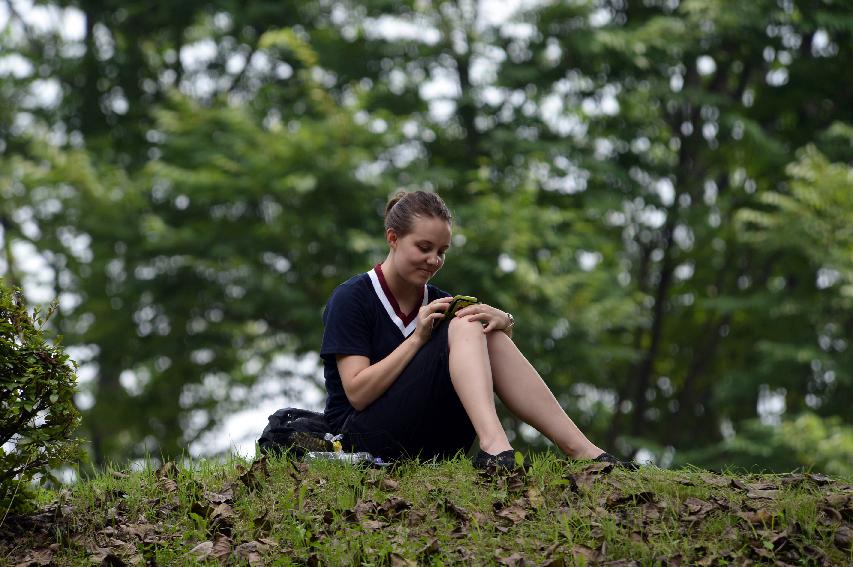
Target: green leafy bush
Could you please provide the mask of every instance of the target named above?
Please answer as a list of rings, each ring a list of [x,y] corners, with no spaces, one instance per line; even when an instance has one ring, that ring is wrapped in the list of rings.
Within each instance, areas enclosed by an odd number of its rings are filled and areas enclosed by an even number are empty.
[[[718,469],[734,468],[755,471],[787,471],[800,468],[833,475],[845,479],[853,479],[853,427],[846,425],[840,416],[822,417],[808,411],[796,416],[786,417],[779,425],[764,425],[757,419],[745,422],[736,435],[715,445],[675,455],[675,466],[691,463]]]
[[[3,512],[13,506],[19,509],[25,502],[28,482],[37,474],[50,479],[50,469],[79,456],[79,442],[69,438],[80,421],[80,415],[73,402],[76,384],[76,366],[60,347],[49,344],[44,337],[44,326],[52,312],[52,308],[43,318],[37,309],[29,316],[20,291],[10,292],[0,279],[0,502]]]

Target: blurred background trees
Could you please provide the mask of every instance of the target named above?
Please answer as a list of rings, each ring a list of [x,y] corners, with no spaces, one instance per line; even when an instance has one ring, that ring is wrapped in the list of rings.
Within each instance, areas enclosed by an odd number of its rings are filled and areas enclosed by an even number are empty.
[[[4,280],[61,301],[53,323],[91,375],[78,399],[95,462],[154,454],[175,455],[252,399],[245,394],[264,375],[287,391],[308,361],[320,342],[322,305],[335,285],[384,256],[380,209],[396,187],[435,189],[445,196],[457,219],[449,261],[435,283],[512,310],[520,324],[515,339],[554,389],[569,412],[595,438],[661,463],[733,464],[778,469],[815,465],[845,475],[853,430],[846,402],[853,393],[853,259],[853,106],[853,10],[842,2],[765,0],[515,2],[429,1],[188,2],[173,6],[91,0],[75,2],[5,2],[0,65],[0,185]],[[521,443],[541,447],[542,438],[507,418]]]

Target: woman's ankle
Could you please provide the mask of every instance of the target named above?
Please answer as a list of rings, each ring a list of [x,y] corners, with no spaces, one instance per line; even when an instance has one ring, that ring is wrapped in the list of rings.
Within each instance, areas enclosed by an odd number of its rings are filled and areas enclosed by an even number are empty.
[[[588,443],[574,447],[563,447],[562,450],[567,456],[573,459],[593,459],[605,452],[602,449],[592,443]]]
[[[481,440],[480,443],[480,449],[486,453],[492,455],[496,455],[502,452],[513,449],[508,440],[504,437],[503,439],[497,439],[485,441]]]

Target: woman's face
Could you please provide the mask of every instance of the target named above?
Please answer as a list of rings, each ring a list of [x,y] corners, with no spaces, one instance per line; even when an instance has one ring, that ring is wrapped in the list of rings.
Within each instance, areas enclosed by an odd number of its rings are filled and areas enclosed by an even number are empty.
[[[398,237],[392,229],[387,229],[386,236],[389,244],[394,252],[393,257],[393,264],[399,276],[405,281],[413,285],[423,285],[443,266],[445,252],[449,248],[451,240],[451,229],[449,223],[436,217],[415,217],[411,232],[402,237]]]

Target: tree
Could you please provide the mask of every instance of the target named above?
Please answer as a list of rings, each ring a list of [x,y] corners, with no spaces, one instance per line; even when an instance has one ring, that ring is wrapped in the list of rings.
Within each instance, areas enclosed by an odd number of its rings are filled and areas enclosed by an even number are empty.
[[[0,279],[0,409],[0,494],[0,504],[6,512],[13,506],[18,509],[25,507],[30,494],[28,483],[35,476],[50,477],[52,469],[79,457],[79,442],[70,439],[81,418],[73,403],[76,378],[74,364],[60,347],[49,344],[44,335],[44,324],[52,312],[43,317],[38,309],[30,316],[19,291],[11,292]]]
[[[638,447],[642,437],[677,446],[697,446],[722,438],[721,426],[754,417],[761,384],[787,384],[793,401],[802,368],[788,368],[783,378],[753,348],[757,341],[786,341],[808,349],[819,338],[813,328],[783,325],[789,321],[783,312],[768,309],[777,301],[772,288],[781,272],[810,280],[814,277],[807,263],[786,263],[771,251],[744,245],[733,226],[736,212],[756,202],[762,192],[784,186],[784,171],[795,147],[820,138],[835,121],[849,122],[849,82],[842,70],[851,60],[844,8],[828,3],[798,6],[768,2],[745,5],[720,1],[667,3],[659,5],[613,2],[537,6],[521,18],[535,27],[526,37],[508,40],[507,52],[519,54],[506,60],[498,79],[507,88],[532,93],[523,104],[537,104],[530,114],[540,114],[535,134],[539,140],[567,132],[553,141],[546,169],[578,172],[589,181],[575,198],[576,206],[610,226],[616,253],[612,264],[642,315],[612,330],[602,340],[625,348],[627,356],[606,365],[596,382],[615,411],[609,429],[611,439],[628,432]],[[804,103],[807,93],[821,104]]]
[[[812,210],[798,167],[839,186],[850,164],[850,9],[832,2],[738,4],[727,0],[631,3],[610,1],[536,3],[504,22],[491,22],[476,1],[376,2],[227,3],[192,3],[159,11],[123,3],[67,3],[84,9],[88,31],[76,45],[56,34],[34,32],[7,43],[62,84],[61,103],[51,108],[23,108],[35,72],[0,93],[43,126],[21,133],[14,110],[0,109],[0,136],[6,145],[0,166],[13,182],[2,184],[4,243],[30,241],[53,269],[55,294],[67,298],[59,323],[70,340],[86,347],[98,369],[91,421],[100,457],[139,453],[147,446],[172,453],[229,409],[227,384],[249,385],[276,351],[308,354],[319,344],[319,313],[331,286],[382,256],[379,208],[394,186],[438,189],[458,219],[450,262],[435,283],[511,310],[520,322],[515,339],[556,391],[561,402],[592,436],[622,450],[715,447],[731,433],[749,428],[765,398],[784,399],[786,411],[847,419],[837,402],[851,370],[842,239],[819,236],[847,213],[834,201]],[[812,144],[827,160],[795,159],[795,152]],[[208,49],[209,57],[187,58],[195,49]]]

